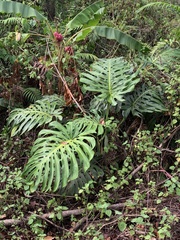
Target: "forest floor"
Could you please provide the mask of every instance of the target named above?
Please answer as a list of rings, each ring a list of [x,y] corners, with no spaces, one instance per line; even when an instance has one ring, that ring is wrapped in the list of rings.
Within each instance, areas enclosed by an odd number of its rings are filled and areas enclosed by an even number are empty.
[[[0,176],[2,180],[0,182],[0,227],[0,239],[17,239],[21,240],[32,239],[42,239],[47,240],[60,239],[81,239],[79,240],[93,239],[93,236],[89,237],[81,235],[79,238],[68,237],[64,237],[67,233],[87,230],[89,226],[96,226],[103,236],[105,240],[138,240],[143,238],[138,237],[146,232],[146,226],[139,224],[139,230],[136,226],[136,234],[132,237],[127,227],[125,231],[120,232],[117,226],[118,216],[114,215],[108,218],[106,217],[101,218],[100,214],[95,212],[91,217],[84,209],[82,202],[77,200],[73,197],[64,197],[58,194],[35,192],[28,197],[22,189],[22,185],[16,177],[19,169],[21,171],[28,160],[28,156],[26,155],[32,144],[34,136],[33,134],[24,137],[23,139],[15,138],[13,142],[9,142],[8,138],[3,138],[1,134],[0,143],[0,172],[1,170]],[[144,207],[151,209],[152,215],[150,220],[154,227],[154,234],[157,238],[148,238],[152,240],[160,239],[157,233],[156,228],[158,231],[159,223],[163,217],[162,209],[166,208],[170,211],[169,215],[175,215],[179,220],[180,218],[180,197],[170,195],[161,202],[161,204],[155,204],[158,196],[154,196],[154,200],[150,198],[141,204],[142,208]],[[124,216],[139,216],[141,211],[140,207],[130,208],[125,210],[125,202],[132,200],[132,195],[130,190],[138,188],[132,182],[132,185],[122,192],[122,190],[116,192],[115,201],[113,194],[110,197],[113,204],[108,207],[113,211],[118,211],[123,212]],[[67,207],[67,210],[62,210],[63,219],[61,220],[50,218],[51,212],[55,209],[47,207],[49,199],[54,199],[59,205]],[[46,237],[35,237],[38,232],[38,222],[36,223],[37,229],[32,230],[28,223],[29,221],[29,217],[35,213],[39,221],[40,227],[46,235]],[[180,239],[180,221],[179,222],[175,222],[173,226],[169,226],[171,229],[171,238],[164,238],[167,240],[176,240]],[[90,203],[96,200],[96,195],[91,194],[88,197]],[[16,182],[15,186],[12,185]],[[5,176],[2,174],[8,174]]]

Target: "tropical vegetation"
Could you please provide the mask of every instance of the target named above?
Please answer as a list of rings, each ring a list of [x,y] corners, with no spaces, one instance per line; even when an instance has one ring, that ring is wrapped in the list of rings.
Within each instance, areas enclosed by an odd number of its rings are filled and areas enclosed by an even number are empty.
[[[54,0],[49,1],[45,0],[27,1],[0,1],[0,111],[1,115],[0,134],[1,152],[0,163],[1,174],[0,193],[0,239],[171,239],[178,239],[180,214],[179,210],[180,192],[180,78],[179,71],[180,47],[179,17],[180,11],[178,1],[111,1],[77,1],[61,2]]]

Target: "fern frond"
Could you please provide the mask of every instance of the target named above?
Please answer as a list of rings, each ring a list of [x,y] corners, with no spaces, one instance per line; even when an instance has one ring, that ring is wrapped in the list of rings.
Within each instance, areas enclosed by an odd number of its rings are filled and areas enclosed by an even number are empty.
[[[74,57],[76,59],[81,59],[89,61],[89,60],[92,61],[97,61],[98,59],[98,57],[92,54],[88,53],[76,53]]]
[[[9,17],[9,18],[1,20],[0,19],[0,23],[1,23],[6,26],[9,25],[7,26],[12,25],[17,25],[22,24],[23,20],[21,17]]]
[[[133,93],[128,95],[125,97],[125,101],[122,105],[123,115],[125,118],[129,115],[130,111],[134,116],[143,117],[141,116],[145,113],[162,112],[167,110],[164,105],[162,99],[162,98],[158,90],[154,87],[149,87],[144,84],[142,86],[136,89]]]
[[[60,107],[63,101],[56,96],[47,97],[43,99],[36,101],[35,104],[30,105],[29,107],[25,109],[19,108],[12,110],[8,119],[8,124],[10,128],[11,126],[11,135],[14,136],[18,134],[22,134],[33,129],[44,125],[45,124],[47,124],[53,120],[53,118],[54,118],[61,121],[62,119],[62,110]]]
[[[167,42],[158,42],[156,46],[154,46],[151,52],[151,57],[152,63],[158,67],[159,66],[163,68],[163,66],[169,66],[175,62],[179,60],[180,60],[180,49],[176,48],[171,48]]]
[[[51,190],[56,191],[60,188],[67,186],[68,182],[77,178],[81,169],[85,172],[90,166],[90,162],[94,155],[95,139],[91,135],[95,133],[95,127],[93,123],[90,125],[82,124],[82,120],[80,124],[76,121],[68,122],[65,126],[55,121],[49,124],[49,129],[45,129],[40,131],[38,139],[35,142],[31,152],[31,157],[28,162],[23,172],[23,176],[29,181],[33,181],[32,189],[30,190],[35,191],[39,185],[42,185],[42,191],[46,191]]]
[[[144,10],[145,9],[153,7],[155,7],[163,9],[174,10],[178,13],[180,14],[180,6],[174,4],[163,2],[153,2],[148,4],[147,4],[139,9],[137,10],[137,14],[138,13]]]
[[[123,102],[125,94],[132,91],[137,83],[141,80],[137,77],[137,73],[133,73],[133,69],[131,65],[122,58],[114,58],[112,59],[100,59],[92,65],[92,71],[88,71],[81,75],[80,82],[84,84],[85,90],[93,92],[99,94],[95,97],[101,101],[103,101],[107,104],[114,106],[116,105],[118,101]]]
[[[34,88],[30,87],[32,88],[27,88],[23,90],[23,96],[25,99],[26,100],[30,103],[33,103],[38,100],[42,98],[42,95],[39,89],[35,88]]]

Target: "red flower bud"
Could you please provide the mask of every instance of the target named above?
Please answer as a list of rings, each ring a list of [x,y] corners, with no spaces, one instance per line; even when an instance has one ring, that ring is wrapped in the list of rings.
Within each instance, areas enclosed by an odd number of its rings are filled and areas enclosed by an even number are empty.
[[[70,46],[66,46],[68,47],[64,47],[66,48],[64,49],[66,53],[70,54],[68,55],[73,55],[74,53],[73,48]]]
[[[57,32],[54,32],[54,36],[57,41],[57,42],[61,42],[63,39],[63,35]]]

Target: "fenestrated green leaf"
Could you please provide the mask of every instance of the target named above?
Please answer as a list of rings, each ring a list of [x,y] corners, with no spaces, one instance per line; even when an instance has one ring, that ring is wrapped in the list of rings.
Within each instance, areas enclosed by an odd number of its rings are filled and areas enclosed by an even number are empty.
[[[87,26],[85,27],[96,26],[99,21],[99,15],[103,15],[102,14],[104,10],[103,3],[102,1],[98,1],[89,6],[83,10],[72,19],[67,25],[67,29],[71,31],[72,30],[76,28],[81,28],[85,25]]]
[[[85,172],[90,166],[90,162],[94,156],[93,148],[95,147],[95,140],[93,136],[91,136],[95,131],[97,127],[92,120],[91,123],[89,119],[88,126],[86,120],[84,124],[80,119],[79,124],[78,123],[78,119],[68,123],[64,126],[61,124],[55,121],[49,124],[50,129],[45,129],[39,132],[39,136],[31,150],[31,157],[28,162],[23,172],[23,176],[27,178],[28,181],[34,181],[32,188],[34,192],[41,183],[42,185],[42,191],[46,191],[51,190],[56,191],[60,188],[65,187],[69,181],[76,179],[79,175],[79,169],[81,169]]]
[[[124,45],[133,50],[143,51],[145,52],[150,51],[150,49],[142,43],[129,35],[121,31],[120,30],[105,26],[96,26],[94,30],[95,33],[99,36],[104,37],[111,40],[115,40],[120,44]]]
[[[19,14],[24,18],[35,17],[39,20],[46,20],[46,18],[36,10],[33,8],[29,6],[18,2],[10,1],[0,1],[0,12],[4,13],[8,13]]]
[[[112,59],[101,59],[92,65],[92,71],[88,71],[81,75],[80,82],[84,84],[84,89],[94,92],[99,94],[95,97],[98,99],[115,107],[118,101],[123,102],[125,94],[132,91],[137,83],[141,80],[137,77],[137,73],[133,73],[133,69],[131,65],[122,58],[114,58]]]
[[[131,111],[134,116],[138,116],[140,117],[145,113],[162,112],[167,110],[164,105],[160,94],[154,86],[154,88],[146,86],[144,83],[142,86],[136,89],[133,93],[126,96],[125,99],[126,101],[123,103],[122,108],[124,117],[126,118]]]
[[[85,184],[92,180],[95,181],[100,177],[102,177],[104,175],[104,171],[97,165],[97,163],[92,160],[89,169],[85,172],[81,169],[79,172],[78,178],[75,179],[67,183],[69,184],[64,188],[60,189],[60,194],[64,194],[72,196],[73,195],[77,193],[78,193],[79,189],[80,189],[85,186]]]
[[[48,123],[52,121],[53,117],[59,120],[62,120],[62,111],[60,107],[61,106],[63,105],[63,101],[61,98],[52,95],[51,97],[46,97],[43,99],[36,101],[35,104],[30,105],[29,107],[24,109],[20,108],[17,108],[11,111],[10,115],[8,119],[8,124],[12,129],[11,135],[14,136],[18,134],[22,134],[33,129]]]

